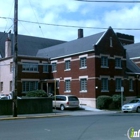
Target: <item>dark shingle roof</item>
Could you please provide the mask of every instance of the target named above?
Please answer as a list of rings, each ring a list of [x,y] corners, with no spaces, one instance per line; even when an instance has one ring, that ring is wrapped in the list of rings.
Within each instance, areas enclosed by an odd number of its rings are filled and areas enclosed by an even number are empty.
[[[72,55],[78,53],[84,52],[87,51],[95,49],[93,47],[102,36],[105,33],[103,32],[100,33],[96,34],[86,37],[78,39],[71,41],[58,45],[57,45],[47,48],[42,49],[38,51],[37,56],[41,56],[44,57],[48,56],[49,58],[53,58],[65,56]]]
[[[134,73],[134,74],[138,74],[139,73],[140,75],[140,68],[131,60],[130,59],[127,55],[127,63],[126,61],[127,67],[127,72]]]
[[[124,47],[126,50],[127,65],[127,72],[128,72],[136,74],[140,74],[140,68],[130,59],[136,57],[140,57],[140,43],[134,43],[136,44],[125,45]]]
[[[56,40],[52,39],[42,38],[30,36],[20,35],[18,35],[18,54],[21,55],[36,56],[37,53],[39,49],[41,49],[55,45],[60,44],[66,42],[64,41]],[[0,32],[0,53],[2,56],[3,58],[5,55],[5,42],[7,38],[8,34],[7,36],[7,33]],[[13,37],[13,36],[12,34],[11,37],[11,41]],[[13,42],[12,45],[13,47]]]
[[[125,45],[124,48],[125,48],[127,53],[130,58],[136,57],[140,57],[140,43],[134,43],[136,44]]]

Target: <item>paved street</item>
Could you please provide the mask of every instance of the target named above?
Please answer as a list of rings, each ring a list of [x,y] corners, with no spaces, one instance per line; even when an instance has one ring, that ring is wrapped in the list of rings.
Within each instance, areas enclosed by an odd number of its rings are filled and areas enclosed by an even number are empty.
[[[136,130],[140,129],[139,121],[140,119],[140,113],[113,113],[109,113],[107,114],[86,115],[82,116],[78,115],[76,116],[72,116],[58,117],[50,118],[30,119],[10,120],[6,120],[0,121],[0,140],[128,140],[127,136],[126,134],[129,128],[132,127]],[[134,140],[136,139],[138,138],[134,138]]]

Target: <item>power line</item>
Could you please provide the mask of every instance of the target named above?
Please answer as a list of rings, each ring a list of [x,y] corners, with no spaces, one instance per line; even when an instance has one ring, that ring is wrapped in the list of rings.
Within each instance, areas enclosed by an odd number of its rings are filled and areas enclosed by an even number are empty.
[[[37,24],[51,26],[56,26],[70,28],[77,28],[90,29],[105,29],[105,30],[109,28],[107,27],[89,27],[83,26],[69,25],[56,24],[48,23],[41,23],[40,21],[40,23],[32,21],[20,20],[17,21],[24,22],[33,24]],[[140,30],[140,28],[114,28],[113,26],[113,29],[120,30]],[[0,17],[0,18],[5,19],[9,19],[14,20],[12,18],[8,17]]]
[[[101,3],[140,3],[140,1],[105,1],[97,0],[99,1],[95,0],[74,0],[74,1],[87,2]]]
[[[41,28],[40,24],[38,20],[35,12],[32,5],[30,0],[28,0],[32,9],[33,12],[37,22],[40,30],[44,38],[44,34]]]

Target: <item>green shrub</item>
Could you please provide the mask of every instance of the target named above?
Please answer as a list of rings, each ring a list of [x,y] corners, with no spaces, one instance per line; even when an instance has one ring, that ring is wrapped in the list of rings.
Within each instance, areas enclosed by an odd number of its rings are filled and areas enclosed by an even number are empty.
[[[27,92],[26,96],[29,97],[47,97],[47,93],[43,90],[34,90],[36,91],[31,91]]]
[[[114,94],[112,97],[112,101],[113,101],[116,107],[116,109],[119,109],[121,106],[121,94]],[[123,101],[127,100],[126,99],[124,95],[123,97]]]
[[[103,96],[99,96],[97,99],[97,108],[102,109],[108,109],[110,104],[112,101],[112,97],[105,95],[101,95]]]

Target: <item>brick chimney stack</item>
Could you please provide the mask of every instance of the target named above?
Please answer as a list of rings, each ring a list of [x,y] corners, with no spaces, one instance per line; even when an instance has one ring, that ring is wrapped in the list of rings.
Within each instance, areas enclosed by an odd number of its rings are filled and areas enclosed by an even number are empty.
[[[83,38],[83,29],[78,29],[78,39]]]
[[[5,42],[5,58],[12,56],[11,55],[11,29],[8,34],[8,36]]]

